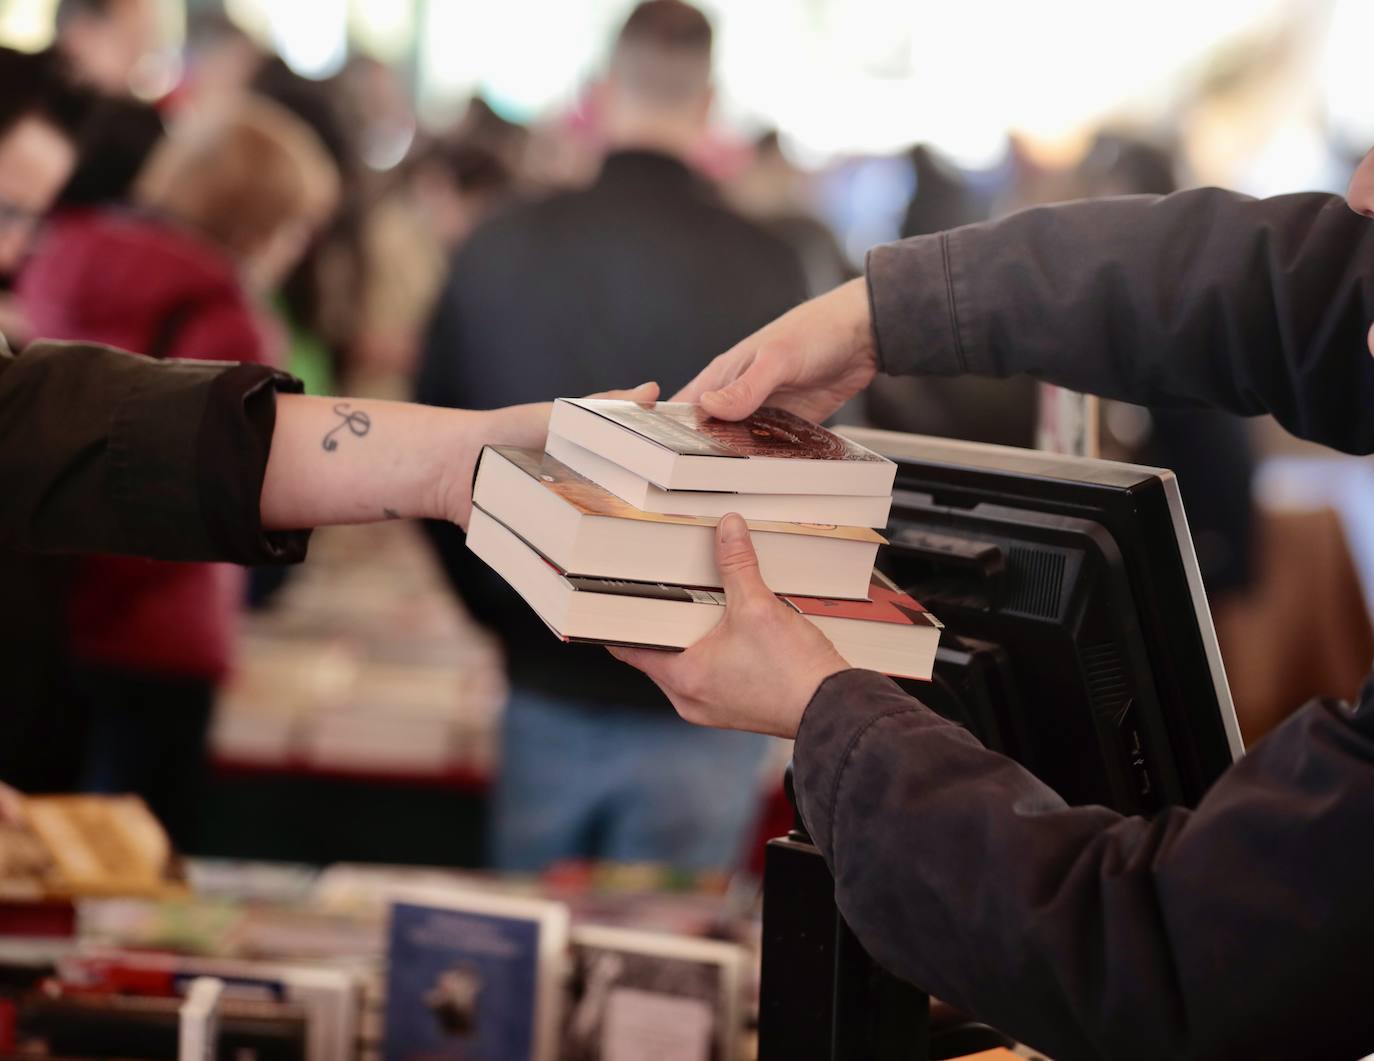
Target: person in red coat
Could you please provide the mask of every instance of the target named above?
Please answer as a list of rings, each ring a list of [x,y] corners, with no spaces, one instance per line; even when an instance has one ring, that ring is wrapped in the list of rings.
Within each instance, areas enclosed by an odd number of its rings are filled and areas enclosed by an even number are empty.
[[[18,293],[34,332],[47,338],[97,342],[165,358],[275,364],[282,340],[259,300],[284,276],[337,202],[338,176],[322,145],[303,123],[274,104],[251,98],[218,115],[175,129],[150,157],[136,183],[132,208],[68,211],[53,220],[20,278]],[[122,557],[91,557],[80,562],[69,602],[69,634],[77,694],[90,716],[82,784],[91,791],[134,791],[144,796],[178,841],[186,841],[204,762],[205,737],[215,693],[231,664],[235,619],[245,590],[243,569],[224,564],[160,562]]]

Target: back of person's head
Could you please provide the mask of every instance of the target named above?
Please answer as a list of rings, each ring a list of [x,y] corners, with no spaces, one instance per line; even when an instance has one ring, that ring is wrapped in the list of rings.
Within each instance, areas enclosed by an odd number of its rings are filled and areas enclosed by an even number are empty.
[[[710,23],[701,11],[683,0],[644,0],[630,13],[619,34],[611,57],[610,81],[615,94],[646,109],[673,111],[700,109],[710,99],[713,31]]]
[[[153,49],[157,32],[157,11],[151,0],[59,0],[55,13],[57,47],[71,65],[71,73],[80,81],[110,94],[127,94],[130,89],[130,81],[137,64]]]
[[[77,158],[76,137],[88,111],[89,99],[69,84],[59,61],[50,53],[27,54],[0,48],[0,276],[8,276],[22,260],[40,217],[48,211],[74,168]]]
[[[50,52],[26,53],[0,47],[0,138],[23,118],[34,117],[51,126],[69,139],[75,140],[89,111],[91,98],[71,84],[59,60]]]
[[[339,199],[339,174],[322,143],[307,125],[285,109],[269,101],[249,95],[216,114],[196,115],[174,128],[154,152],[135,184],[135,200],[174,218],[206,236],[256,272],[266,265],[272,275],[260,278],[272,283],[294,262],[315,230],[326,224]]]
[[[1134,135],[1105,132],[1097,135],[1088,153],[1079,165],[1076,176],[1083,183],[1083,195],[1097,197],[1142,194],[1167,195],[1178,189],[1177,169],[1174,155],[1167,148]]]
[[[462,142],[439,142],[420,154],[410,166],[413,192],[442,244],[451,249],[456,248],[476,226],[514,193],[515,183],[511,171],[494,152],[483,146]]]

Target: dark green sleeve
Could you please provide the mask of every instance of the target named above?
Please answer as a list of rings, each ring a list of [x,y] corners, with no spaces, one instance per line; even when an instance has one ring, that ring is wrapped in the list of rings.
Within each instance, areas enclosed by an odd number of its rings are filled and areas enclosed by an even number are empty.
[[[1086,392],[1144,404],[1211,406],[1244,415],[1270,414],[1297,436],[1355,453],[1374,453],[1374,366],[1365,339],[1374,315],[1374,221],[1357,215],[1336,195],[1306,194],[1259,200],[1211,188],[1158,197],[1129,197],[1036,208],[993,221],[873,249],[866,268],[883,370],[897,374],[1030,375]]]
[[[275,420],[275,393],[300,390],[296,380],[263,366],[211,362],[157,361],[91,344],[38,342],[16,358],[0,342],[0,495],[0,547],[50,553],[103,552],[175,560],[220,560],[248,564],[292,562],[304,557],[307,534],[263,532],[258,502]]]

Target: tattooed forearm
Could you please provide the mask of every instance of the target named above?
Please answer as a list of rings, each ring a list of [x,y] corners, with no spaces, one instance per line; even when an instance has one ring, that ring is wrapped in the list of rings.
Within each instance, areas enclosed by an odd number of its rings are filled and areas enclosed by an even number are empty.
[[[371,429],[371,420],[367,413],[362,411],[352,411],[350,403],[343,402],[333,405],[333,413],[340,418],[340,422],[324,435],[320,445],[327,452],[336,451],[340,442],[334,436],[346,427],[352,434],[360,438],[365,437]]]

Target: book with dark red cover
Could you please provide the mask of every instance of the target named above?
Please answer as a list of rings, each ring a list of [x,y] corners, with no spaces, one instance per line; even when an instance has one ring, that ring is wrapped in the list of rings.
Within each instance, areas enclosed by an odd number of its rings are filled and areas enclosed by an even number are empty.
[[[558,398],[550,422],[551,433],[616,463],[663,489],[798,494],[890,495],[895,476],[895,465],[885,457],[786,410],[766,407],[736,423],[710,417],[698,405],[671,402],[639,403],[618,400]]]

